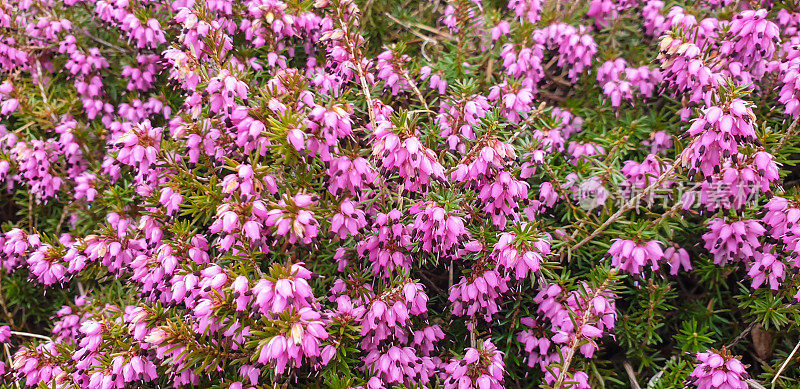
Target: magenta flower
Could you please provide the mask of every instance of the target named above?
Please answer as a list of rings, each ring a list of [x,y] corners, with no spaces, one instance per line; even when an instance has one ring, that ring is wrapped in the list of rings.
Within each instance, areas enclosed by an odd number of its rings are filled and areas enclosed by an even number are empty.
[[[527,354],[526,358],[528,367],[534,367],[538,365],[543,372],[546,372],[548,366],[559,360],[559,355],[552,342],[545,329],[535,318],[529,317],[520,318],[520,323],[527,327],[527,328],[518,333],[516,339],[524,345],[524,349]]]
[[[465,141],[472,141],[477,140],[475,132],[475,127],[479,125],[481,120],[491,111],[491,107],[486,97],[480,95],[464,96],[461,100],[456,100],[451,98],[443,99],[440,104],[439,112],[435,120],[441,129],[440,136],[446,139],[451,150],[458,150],[462,153],[466,151]]]
[[[493,182],[482,187],[478,197],[485,205],[485,211],[490,215],[494,224],[501,229],[505,228],[509,217],[513,220],[517,220],[519,216],[518,212],[520,208],[527,200],[528,196],[528,184],[524,181],[519,181],[515,179],[507,171],[502,171],[496,177]]]
[[[566,374],[564,379],[565,385],[573,389],[590,389],[592,388],[589,382],[589,377],[586,372],[572,369],[570,369]],[[556,366],[551,369],[546,371],[545,372],[545,382],[551,385],[554,385],[560,375],[561,371],[560,367]]]
[[[527,277],[529,272],[538,272],[542,263],[551,253],[549,241],[550,237],[546,235],[541,237],[536,236],[531,238],[530,233],[535,232],[529,226],[525,225],[521,227],[521,233],[513,232],[507,232],[502,234],[498,242],[494,246],[492,255],[496,258],[496,262],[499,268],[513,269],[517,279],[523,279]]]
[[[312,273],[306,269],[301,262],[293,265],[288,269],[273,266],[272,277],[261,279],[251,288],[253,305],[258,308],[261,313],[265,315],[273,314],[278,315],[290,308],[299,311],[305,308],[314,306],[312,290],[308,283]]]
[[[775,52],[775,46],[780,43],[780,31],[778,25],[771,21],[766,19],[768,11],[764,9],[757,10],[745,10],[735,16],[730,24],[728,33],[731,38],[722,41],[719,51],[721,55],[730,56],[731,60],[740,62],[752,70],[755,75],[760,76],[766,72],[766,61],[772,58]]]
[[[715,211],[719,209],[734,209],[741,210],[747,205],[755,203],[760,195],[768,195],[771,191],[771,186],[779,181],[779,167],[770,154],[764,151],[760,151],[751,156],[738,155],[735,162],[724,162],[721,174],[710,177],[705,181],[701,183],[699,193],[694,190],[685,192],[683,197],[684,209],[688,209],[699,204],[709,211]]]
[[[503,375],[505,368],[503,360],[503,353],[497,349],[491,340],[487,339],[478,345],[478,348],[466,348],[464,356],[460,359],[453,358],[450,363],[446,365],[445,370],[449,375],[444,382],[445,388],[452,389],[476,388],[483,389],[498,389],[503,388]]]
[[[282,320],[275,322],[281,329],[280,333],[261,343],[260,351],[258,351],[258,362],[265,365],[274,365],[275,374],[281,375],[285,373],[287,365],[296,368],[300,368],[304,359],[319,357],[321,342],[329,337],[319,313],[307,307],[289,313],[288,320]]]
[[[527,91],[534,93],[538,91],[537,85],[545,76],[542,62],[544,58],[545,45],[543,36],[535,36],[537,38],[537,43],[529,47],[508,43],[502,46],[502,50],[500,56],[503,61],[502,65],[506,72],[511,76],[518,79],[522,79]],[[490,89],[489,100],[495,100],[500,97],[501,93],[507,93],[510,91],[507,81]],[[509,112],[514,118],[518,117],[516,112]]]
[[[336,213],[331,220],[331,231],[337,234],[342,240],[350,236],[355,236],[361,228],[365,227],[367,224],[365,217],[364,211],[356,208],[356,204],[349,200],[344,200],[340,206],[340,212]]]
[[[589,5],[589,9],[587,13],[587,17],[594,19],[596,28],[605,28],[617,17],[620,6],[616,4],[613,0],[592,0]]]
[[[517,17],[522,21],[526,20],[531,23],[535,23],[539,21],[542,8],[543,0],[512,0],[508,2],[508,8],[513,9]]]
[[[577,164],[577,161],[587,159],[587,157],[598,155],[605,155],[606,151],[603,147],[595,143],[591,142],[570,142],[567,151],[572,157],[573,164]]]
[[[469,234],[465,227],[464,219],[460,216],[447,211],[433,202],[416,203],[411,207],[410,212],[412,215],[416,215],[412,228],[414,237],[421,243],[421,250],[447,255],[453,258],[459,257],[458,251],[461,245],[461,242],[469,238]]]
[[[319,230],[319,225],[317,221],[314,217],[314,212],[310,210],[316,203],[316,197],[306,194],[298,194],[294,196],[284,194],[277,204],[271,204],[273,208],[264,215],[258,215],[263,218],[265,227],[275,227],[275,232],[277,235],[284,236],[288,235],[289,242],[293,244],[299,240],[304,244],[310,244],[317,235]]]
[[[673,148],[673,141],[672,136],[664,131],[658,131],[652,133],[649,140],[645,141],[645,144],[651,146],[650,154],[660,154],[669,149]]]
[[[721,75],[713,70],[705,61],[699,43],[671,36],[667,35],[661,37],[659,57],[658,58],[661,62],[665,87],[671,88],[677,93],[685,93],[689,101],[698,104],[702,102],[710,105],[711,90],[715,90],[721,83]]]
[[[9,326],[0,326],[0,344],[4,343],[9,339],[11,335],[11,331]]]
[[[366,348],[377,346],[391,337],[407,338],[409,334],[406,329],[410,323],[412,316],[418,316],[427,312],[427,305],[428,297],[424,292],[421,284],[408,281],[392,289],[393,293],[378,296],[368,304],[368,308],[361,322],[362,346]]]
[[[664,259],[669,263],[670,267],[670,275],[677,275],[681,267],[686,271],[692,270],[692,268],[689,254],[686,250],[676,245],[673,245],[664,250]]]
[[[377,77],[385,82],[385,89],[391,90],[392,96],[396,95],[401,91],[410,91],[411,87],[408,82],[405,71],[406,65],[411,59],[408,55],[398,55],[390,50],[386,50],[377,56],[376,66],[377,68]]]
[[[494,101],[499,100],[502,107],[504,116],[508,118],[513,123],[518,123],[528,115],[528,112],[532,110],[533,97],[535,90],[529,87],[510,87],[506,82],[492,87],[488,96],[488,101]]]
[[[558,52],[558,58],[557,65],[563,68],[567,68],[567,75],[568,79],[574,82],[578,80],[579,76],[590,66],[598,49],[596,43],[591,35],[587,33],[587,29],[583,26],[576,27],[563,23],[553,23],[541,31],[545,40],[545,45],[550,49]]]
[[[624,185],[626,190],[644,189],[656,181],[661,175],[664,168],[662,162],[657,159],[655,155],[649,154],[641,163],[634,161],[625,161],[621,171],[626,178]],[[669,186],[666,182],[661,186]]]
[[[694,121],[685,136],[693,138],[692,142],[683,152],[680,157],[684,165],[690,168],[690,177],[697,172],[707,176],[720,172],[723,160],[739,154],[739,147],[747,143],[758,143],[757,137],[755,133],[755,115],[752,110],[752,104],[739,99],[735,99],[721,106],[711,106],[701,110],[701,116]]]
[[[774,245],[765,245],[754,253],[754,260],[747,274],[752,278],[751,288],[757,289],[767,281],[772,290],[778,290],[785,275],[786,266],[773,252]]]
[[[745,389],[750,386],[745,382],[749,377],[744,366],[738,358],[734,356],[724,348],[718,352],[714,350],[696,354],[698,362],[695,366],[694,370],[691,374],[691,382],[699,389],[720,389],[724,388],[737,389]]]
[[[345,189],[353,195],[359,194],[360,190],[372,184],[375,179],[377,174],[366,159],[359,157],[353,159],[343,156],[331,160],[328,172],[330,183],[328,190],[331,194],[340,195]]]
[[[725,265],[729,262],[735,262],[746,259],[753,259],[756,253],[762,246],[758,239],[767,231],[758,220],[741,220],[729,222],[721,218],[711,220],[708,227],[709,231],[701,237],[705,242],[705,248],[713,255],[715,264],[720,265]]]
[[[67,280],[67,267],[63,261],[60,248],[56,248],[48,244],[41,244],[36,247],[32,254],[27,258],[27,264],[32,276],[39,282],[45,285],[51,285],[58,282],[63,282]]]
[[[444,170],[435,153],[424,146],[415,135],[406,135],[402,138],[393,132],[393,124],[387,121],[381,121],[375,132],[376,140],[373,146],[373,156],[380,158],[381,166],[387,170],[396,171],[404,181],[404,189],[415,193],[428,184],[430,180],[435,178],[444,179]]]
[[[661,247],[662,243],[658,241],[636,242],[632,240],[622,239],[615,239],[609,249],[608,253],[611,257],[613,266],[632,274],[641,274],[644,268],[649,264],[653,270],[658,270],[658,262],[664,257],[664,253]]]
[[[497,302],[501,301],[501,295],[508,291],[507,280],[495,270],[487,270],[482,273],[478,272],[473,273],[468,277],[461,277],[461,280],[451,288],[450,293],[449,300],[453,305],[453,314],[457,316],[464,316],[475,317],[481,314],[486,322],[491,322],[492,316],[499,311]]]
[[[451,175],[451,179],[458,181],[465,181],[480,187],[486,184],[490,179],[503,170],[506,164],[516,160],[517,156],[513,146],[495,139],[489,139],[484,141],[486,145],[476,152],[466,156],[456,167]]]
[[[372,233],[365,239],[358,243],[357,250],[360,256],[364,256],[365,252],[368,252],[368,258],[372,265],[373,274],[389,278],[396,269],[410,269],[412,259],[410,253],[412,246],[412,232],[402,219],[402,214],[398,209],[394,209],[387,214],[381,212],[376,216]]]
[[[441,95],[446,95],[448,84],[445,78],[444,72],[440,71],[434,72],[430,66],[424,66],[420,68],[419,75],[422,80],[428,79],[430,83],[430,89],[437,91]]]
[[[152,127],[149,121],[145,121],[136,127],[123,127],[126,131],[120,134],[115,143],[120,147],[120,149],[116,159],[121,163],[128,165],[138,167],[140,174],[148,171],[151,164],[157,162],[163,128],[157,127]]]

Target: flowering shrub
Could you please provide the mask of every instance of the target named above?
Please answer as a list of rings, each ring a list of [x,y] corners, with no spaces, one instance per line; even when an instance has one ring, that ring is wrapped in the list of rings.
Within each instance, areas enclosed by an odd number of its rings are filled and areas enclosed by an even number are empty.
[[[297,0],[8,0],[0,8],[0,386],[64,388],[183,387],[488,388],[539,386],[551,388],[646,387],[748,388],[797,386],[800,306],[800,147],[800,6],[795,1],[511,0],[396,1]]]

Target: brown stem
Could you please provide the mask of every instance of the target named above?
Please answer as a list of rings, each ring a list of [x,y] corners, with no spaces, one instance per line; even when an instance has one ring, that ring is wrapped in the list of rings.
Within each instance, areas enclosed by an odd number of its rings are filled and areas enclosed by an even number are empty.
[[[361,87],[367,101],[367,105],[370,122],[372,126],[373,132],[376,128],[376,116],[374,110],[374,106],[369,85],[366,79],[365,72],[363,68],[363,58],[358,50],[351,38],[349,29],[341,14],[339,20],[344,36],[345,42],[350,50],[354,67],[358,74]]]
[[[560,368],[559,375],[553,387],[555,389],[560,389],[567,376],[568,371],[576,351],[580,344],[580,339],[582,336],[582,327],[588,323],[591,312],[590,307],[587,307],[580,320],[576,323],[575,332],[575,336],[570,341],[570,345],[568,349],[562,365]],[[607,288],[608,284],[613,278],[615,271],[613,270],[609,273],[609,277],[598,287],[594,291],[590,298],[586,300],[587,304],[590,304],[593,299],[601,294]]]
[[[782,138],[780,142],[775,148],[772,153],[774,155],[784,146],[788,139],[792,138],[794,132],[797,128],[800,121],[800,115],[798,115],[793,121],[790,125],[785,134]]]
[[[42,335],[32,333],[17,331],[10,331],[11,335],[28,337],[40,339],[48,341],[52,341],[53,340],[49,337]]]
[[[417,97],[421,103],[424,107],[425,111],[431,112],[427,103],[424,97],[416,84],[410,77],[406,69],[403,69],[402,74],[407,83],[411,86]]]
[[[571,252],[583,246],[601,233],[618,219],[626,212],[636,207],[644,197],[649,194],[669,176],[671,176],[675,170],[679,162],[675,161],[669,169],[659,176],[659,178],[648,186],[640,193],[620,208],[617,212],[612,215],[591,234],[575,245],[566,250]],[[562,251],[561,254],[562,255],[567,251]]]

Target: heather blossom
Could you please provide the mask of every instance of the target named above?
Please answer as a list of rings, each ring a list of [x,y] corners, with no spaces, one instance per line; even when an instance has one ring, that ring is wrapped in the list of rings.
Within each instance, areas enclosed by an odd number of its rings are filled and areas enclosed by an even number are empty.
[[[463,277],[458,284],[454,285],[450,292],[449,301],[454,304],[453,309],[454,315],[459,316],[466,315],[474,318],[479,312],[482,313],[485,321],[491,322],[492,315],[496,314],[499,310],[497,303],[503,293],[509,290],[504,278],[495,270],[486,270],[482,274],[478,271],[474,272],[469,278]]]
[[[677,275],[680,269],[682,268],[686,271],[692,270],[691,260],[689,253],[683,248],[676,246],[672,246],[664,250],[664,259],[669,263],[670,267],[670,275]]]
[[[701,116],[694,121],[685,136],[694,138],[690,145],[681,155],[681,161],[690,169],[690,177],[697,171],[706,176],[720,172],[723,159],[734,157],[739,154],[739,148],[745,143],[758,143],[755,131],[755,116],[752,110],[752,104],[740,99],[734,99],[722,105],[711,106],[703,109]]]
[[[684,384],[704,388],[739,388],[783,382],[798,374],[795,365],[745,367],[743,360],[770,360],[792,353],[800,262],[800,203],[796,194],[797,118],[800,111],[800,12],[781,2],[623,0],[549,1],[540,0],[419,2],[240,0],[53,0],[46,3],[9,0],[0,7],[0,313],[0,384],[108,389],[141,386],[248,388],[274,386],[501,388],[525,380],[553,387],[590,388],[628,378],[659,387]],[[755,352],[740,358],[708,346],[727,344],[732,343]]]
[[[542,9],[542,0],[513,0],[508,2],[508,8],[513,9],[517,17],[523,20],[525,20],[531,23],[535,23],[539,20]]]
[[[721,218],[717,218],[710,221],[708,227],[709,231],[702,236],[705,243],[705,247],[713,256],[715,264],[724,265],[730,262],[735,262],[746,259],[753,259],[757,251],[761,249],[762,244],[758,239],[763,236],[766,230],[758,220],[745,220],[727,221]]]
[[[750,387],[746,382],[748,375],[740,359],[733,355],[724,348],[718,352],[714,350],[696,354],[697,362],[694,370],[691,374],[691,382],[700,389],[710,389],[721,388],[744,389]]]
[[[654,270],[658,270],[659,266],[659,262],[665,255],[660,242],[656,241],[639,242],[627,239],[615,239],[608,251],[613,266],[623,271],[633,274],[641,274],[647,265]]]
[[[509,218],[517,219],[521,203],[528,199],[528,183],[514,179],[508,172],[504,171],[498,174],[491,184],[486,185],[480,190],[479,199],[484,202],[486,212],[491,215],[492,222],[501,229],[505,227]]]
[[[446,388],[503,388],[503,381],[504,363],[502,358],[502,354],[491,341],[487,339],[475,348],[467,348],[462,359],[454,359],[445,367],[445,371],[450,375],[444,383]]]
[[[415,238],[422,243],[421,249],[428,252],[435,252],[455,257],[459,256],[458,250],[460,245],[460,241],[469,237],[469,233],[465,230],[463,218],[450,212],[434,203],[422,203],[413,205],[409,213],[416,215],[413,226],[414,234]]]
[[[339,236],[343,239],[350,235],[355,236],[358,230],[367,224],[364,216],[364,212],[356,208],[351,201],[344,201],[341,206],[341,212],[334,215],[331,221],[331,230],[337,232]]]
[[[766,245],[754,253],[754,260],[747,274],[752,280],[751,286],[756,289],[767,282],[772,290],[778,290],[786,274],[785,271],[786,267],[782,261],[773,254],[773,250],[774,246],[770,245]]]
[[[530,226],[524,225],[519,232],[506,232],[501,235],[498,243],[494,246],[493,256],[496,256],[497,266],[509,269],[513,269],[517,279],[521,279],[527,277],[529,272],[538,272],[545,259],[551,252],[549,241],[550,237],[546,236],[540,237],[530,236],[536,233]]]
[[[759,76],[765,72],[766,68],[764,59],[773,57],[776,45],[780,43],[779,26],[775,23],[766,19],[767,9],[758,10],[746,10],[736,15],[731,22],[728,33],[732,37],[728,40],[724,40],[719,50],[722,55],[730,56],[732,60],[741,62],[753,70],[754,75]]]
[[[358,243],[357,249],[360,256],[364,256],[366,252],[372,266],[373,274],[380,274],[386,277],[390,276],[391,272],[397,269],[409,269],[412,260],[410,253],[412,241],[412,233],[407,225],[402,220],[402,214],[397,208],[387,213],[379,213],[376,218],[374,228],[367,238]]]
[[[451,174],[452,179],[458,181],[466,181],[473,184],[482,185],[505,167],[507,163],[514,161],[517,157],[516,153],[512,146],[496,139],[489,138],[482,141],[483,147],[477,152],[467,155]]]
[[[382,121],[380,125],[376,130],[376,141],[373,147],[373,156],[380,157],[381,165],[384,169],[398,172],[404,181],[405,189],[412,192],[418,191],[432,180],[437,178],[444,179],[443,167],[439,163],[434,152],[424,146],[416,136],[393,133],[394,125],[387,121]]]
[[[288,234],[290,243],[294,243],[300,241],[305,244],[309,244],[318,233],[319,225],[317,221],[314,217],[314,212],[310,210],[316,201],[315,197],[307,194],[298,194],[294,196],[285,195],[274,207],[265,214],[257,216],[264,219],[265,226],[276,228],[275,233],[278,235],[284,236]]]

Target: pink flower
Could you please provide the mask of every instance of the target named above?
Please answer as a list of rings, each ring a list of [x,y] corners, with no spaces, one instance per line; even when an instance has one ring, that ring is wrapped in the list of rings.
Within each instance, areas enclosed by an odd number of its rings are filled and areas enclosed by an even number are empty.
[[[680,157],[684,165],[690,168],[689,176],[693,176],[697,171],[707,177],[721,170],[722,160],[739,154],[739,147],[747,143],[758,143],[755,131],[755,116],[751,104],[740,99],[735,99],[722,106],[711,106],[701,110],[701,116],[694,121],[684,137],[694,137],[689,146],[684,150]]]
[[[251,288],[253,305],[264,315],[275,314],[280,314],[291,308],[296,311],[309,307],[315,306],[313,302],[314,296],[308,281],[311,277],[311,273],[300,262],[288,268],[276,265],[271,268],[271,276],[265,279],[261,279]]]
[[[666,23],[666,18],[660,13],[664,7],[664,2],[660,0],[647,0],[647,1],[642,9],[642,14],[644,21],[645,32],[650,36],[659,36],[664,31]]]
[[[610,255],[612,260],[612,266],[617,267],[621,270],[634,274],[641,274],[645,266],[650,265],[653,270],[657,270],[659,261],[664,257],[664,253],[661,247],[662,243],[658,241],[636,242],[632,240],[622,239],[614,239],[612,244],[608,251],[608,255]]]
[[[502,268],[513,269],[517,279],[522,279],[527,278],[529,272],[538,272],[541,264],[551,253],[548,235],[538,236],[532,225],[525,224],[521,226],[518,232],[506,232],[501,235],[499,241],[495,244],[492,255],[496,259],[498,267]]]
[[[258,356],[258,362],[265,365],[274,363],[275,374],[281,375],[285,373],[287,364],[292,363],[292,367],[299,368],[305,358],[320,357],[320,343],[329,337],[328,333],[325,329],[319,313],[310,308],[306,307],[290,313],[288,320],[283,322],[283,328],[288,329],[271,338],[261,346]]]
[[[9,339],[11,335],[11,331],[9,326],[0,326],[0,344],[5,342]]]
[[[729,222],[721,218],[711,220],[708,227],[709,231],[701,237],[705,242],[705,248],[713,255],[715,264],[720,265],[724,265],[730,262],[735,262],[749,258],[754,258],[755,252],[760,249],[762,244],[758,240],[767,230],[756,220],[741,220]]]
[[[605,155],[606,151],[603,147],[597,144],[590,142],[583,143],[575,142],[571,142],[568,147],[567,151],[571,155],[573,160],[573,164],[577,164],[577,161],[588,159],[585,157],[589,157],[597,155]]]
[[[512,0],[508,2],[508,8],[514,10],[516,15],[520,20],[524,21],[526,20],[531,23],[535,23],[539,21],[542,8],[543,0]]]
[[[418,203],[411,207],[410,213],[416,216],[413,226],[414,236],[422,244],[421,249],[427,252],[433,252],[447,255],[453,258],[459,258],[460,242],[469,238],[469,234],[466,229],[464,219],[458,215],[447,211],[433,202],[425,202],[423,203]]]
[[[740,62],[752,70],[755,75],[760,76],[766,71],[766,62],[774,56],[776,43],[780,43],[780,29],[776,23],[766,19],[768,11],[764,9],[757,10],[746,10],[736,15],[730,23],[728,35],[730,39],[723,40],[719,50],[721,55],[729,56],[731,60]]]
[[[377,77],[385,82],[385,88],[390,89],[393,96],[398,94],[401,91],[409,91],[411,88],[406,79],[407,75],[405,67],[411,58],[407,55],[398,55],[390,50],[386,50],[377,56]]]
[[[470,96],[463,96],[459,99],[455,99],[449,96],[441,100],[439,111],[435,120],[441,130],[440,135],[445,138],[450,149],[462,152],[466,152],[466,142],[477,140],[477,137],[475,133],[476,127],[480,125],[480,121],[491,111],[491,107],[486,97],[479,95],[472,95]]]
[[[503,353],[497,349],[491,340],[487,339],[478,345],[478,348],[466,348],[464,356],[460,359],[453,358],[450,363],[446,365],[445,370],[449,376],[444,382],[444,387],[450,389],[478,388],[481,389],[498,389],[503,388],[503,376],[504,370]]]
[[[714,350],[696,354],[698,362],[690,376],[693,384],[699,389],[714,389],[718,388],[745,389],[750,386],[745,382],[749,377],[745,369],[745,367],[737,357],[731,355],[729,351],[724,348],[718,352]]]
[[[785,275],[786,266],[773,252],[774,245],[765,245],[754,253],[754,260],[747,274],[752,278],[752,282],[751,287],[756,288],[767,282],[772,290],[778,290]]]
[[[369,260],[372,264],[372,270],[374,274],[389,278],[396,269],[410,269],[412,259],[410,253],[412,246],[412,232],[402,219],[402,214],[398,209],[394,209],[388,213],[378,213],[371,231],[366,238],[358,243],[357,248],[358,254],[363,257],[367,251]]]
[[[520,206],[528,197],[528,184],[524,181],[519,181],[515,179],[506,171],[502,171],[496,177],[492,183],[483,186],[480,191],[478,197],[485,205],[484,209],[491,217],[494,224],[501,229],[505,228],[509,216],[514,220],[518,219]]]
[[[664,252],[664,257],[670,266],[670,275],[677,275],[681,267],[686,271],[692,270],[690,259],[688,252],[684,249],[675,245],[667,248]]]
[[[413,192],[418,192],[434,178],[444,179],[444,170],[435,153],[424,146],[416,136],[410,135],[401,137],[393,132],[397,130],[390,121],[380,121],[375,134],[376,138],[372,154],[380,159],[382,167],[388,170],[397,172],[404,181],[404,189]]]
[[[269,211],[264,215],[260,214],[256,216],[262,219],[266,227],[275,227],[275,233],[280,236],[284,236],[288,235],[290,243],[294,244],[299,240],[305,244],[310,244],[317,235],[319,229],[319,225],[311,208],[316,202],[316,197],[306,194],[298,194],[294,196],[284,194],[279,202],[271,206],[275,207]]]
[[[451,288],[450,293],[449,300],[453,305],[453,314],[457,316],[467,316],[474,317],[481,313],[486,322],[492,322],[492,316],[498,312],[499,308],[497,302],[501,300],[501,295],[507,291],[506,279],[495,270],[487,270],[482,273],[472,273],[469,278],[462,277],[460,281]]]
[[[366,159],[359,157],[352,159],[343,155],[342,157],[332,159],[327,172],[329,177],[330,182],[328,190],[331,194],[339,196],[345,190],[349,191],[351,195],[355,195],[359,194],[360,190],[372,184],[376,178],[377,174]]]

